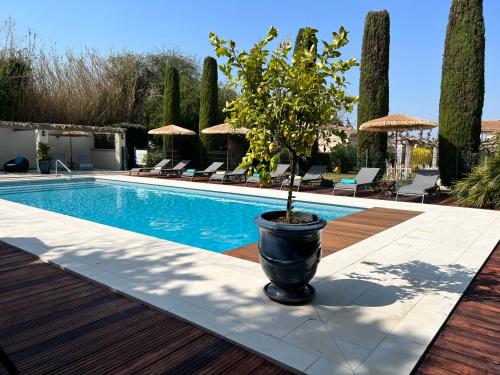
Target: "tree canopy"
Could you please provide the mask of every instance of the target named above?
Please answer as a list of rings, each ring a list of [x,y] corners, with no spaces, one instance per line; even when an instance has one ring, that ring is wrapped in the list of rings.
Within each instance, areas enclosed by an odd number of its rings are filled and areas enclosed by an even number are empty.
[[[231,88],[240,92],[240,96],[228,104],[225,110],[231,125],[235,127],[244,126],[250,128],[247,138],[251,144],[241,164],[249,167],[249,173],[259,172],[262,180],[269,180],[270,171],[275,170],[282,153],[288,153],[292,166],[288,187],[287,222],[292,222],[292,192],[298,159],[310,157],[313,145],[318,136],[329,137],[335,130],[331,124],[340,111],[352,111],[356,98],[345,92],[346,84],[344,73],[357,64],[356,59],[340,60],[340,48],[348,43],[347,32],[343,27],[333,33],[331,42],[323,41],[320,52],[315,29],[305,29],[304,39],[313,41],[310,49],[301,49],[291,56],[292,46],[290,40],[284,40],[272,53],[268,49],[270,43],[279,36],[277,29],[271,27],[266,37],[253,45],[250,51],[237,51],[235,41],[221,39],[212,32],[209,38],[218,56],[225,57],[228,61],[219,68],[227,78]]]

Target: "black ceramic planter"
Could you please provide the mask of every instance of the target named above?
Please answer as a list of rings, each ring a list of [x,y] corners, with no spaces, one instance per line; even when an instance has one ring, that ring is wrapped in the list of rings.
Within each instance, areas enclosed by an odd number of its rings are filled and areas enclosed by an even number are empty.
[[[265,273],[271,282],[264,287],[264,291],[269,298],[275,301],[286,304],[303,304],[309,301],[314,295],[314,288],[308,283],[315,275],[321,256],[321,231],[326,225],[326,221],[315,214],[298,212],[293,215],[310,218],[310,222],[305,224],[286,224],[278,223],[271,221],[285,215],[285,211],[271,211],[261,215],[254,221],[259,228],[259,252],[261,265]]]
[[[51,160],[38,160],[38,164],[39,168],[41,174],[50,174],[51,164]]]

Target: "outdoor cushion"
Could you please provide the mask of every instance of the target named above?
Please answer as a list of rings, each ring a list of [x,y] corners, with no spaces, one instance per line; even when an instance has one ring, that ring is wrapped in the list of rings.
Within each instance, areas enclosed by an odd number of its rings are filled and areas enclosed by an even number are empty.
[[[223,175],[227,172],[221,171],[217,171],[216,174],[219,175]]]
[[[256,177],[260,177],[260,174],[259,173],[255,173],[251,176]]]
[[[340,182],[344,184],[356,184],[356,179],[341,179],[341,181]]]
[[[196,171],[196,169],[187,169],[186,172],[191,173],[195,173]]]
[[[15,162],[13,163],[18,164],[23,163],[21,162],[25,159],[21,156],[17,156],[15,159]]]

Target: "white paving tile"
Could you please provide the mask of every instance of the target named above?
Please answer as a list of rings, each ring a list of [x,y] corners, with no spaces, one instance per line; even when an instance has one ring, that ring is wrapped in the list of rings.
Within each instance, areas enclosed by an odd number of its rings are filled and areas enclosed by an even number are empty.
[[[284,341],[308,351],[315,353],[319,356],[337,364],[346,366],[346,360],[334,338],[332,336],[329,329],[321,321],[310,319],[283,338]]]
[[[349,342],[366,349],[370,351],[375,349],[390,332],[399,321],[400,319],[392,315],[375,310],[371,310],[358,307],[348,306],[346,307],[338,307],[337,310],[328,321],[324,323],[334,338]]]
[[[305,372],[306,374],[313,375],[351,375],[354,373],[349,369],[329,361],[323,358],[319,358],[316,362],[311,365]]]
[[[220,335],[226,336],[237,329],[242,328],[240,324],[219,314],[214,314],[196,306],[186,303],[181,303],[170,309],[167,309],[179,317]]]
[[[389,336],[356,370],[356,374],[377,375],[392,375],[409,374],[427,346],[420,344],[395,336]]]
[[[248,328],[240,328],[233,331],[225,337],[229,339],[242,344],[263,354],[278,361],[285,363],[301,371],[305,370],[313,364],[318,359],[317,355],[262,333]]]
[[[418,303],[394,328],[391,332],[392,335],[396,335],[411,341],[418,343],[425,344],[430,342],[447,318],[448,315],[436,311],[430,308],[425,304]]]

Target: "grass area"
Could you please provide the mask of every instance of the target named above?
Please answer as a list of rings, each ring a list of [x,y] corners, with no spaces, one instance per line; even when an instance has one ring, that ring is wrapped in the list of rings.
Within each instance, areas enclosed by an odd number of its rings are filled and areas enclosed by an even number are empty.
[[[328,172],[323,174],[323,178],[326,180],[329,180],[334,182],[338,182],[342,179],[352,179],[356,177],[356,173],[338,173]]]

